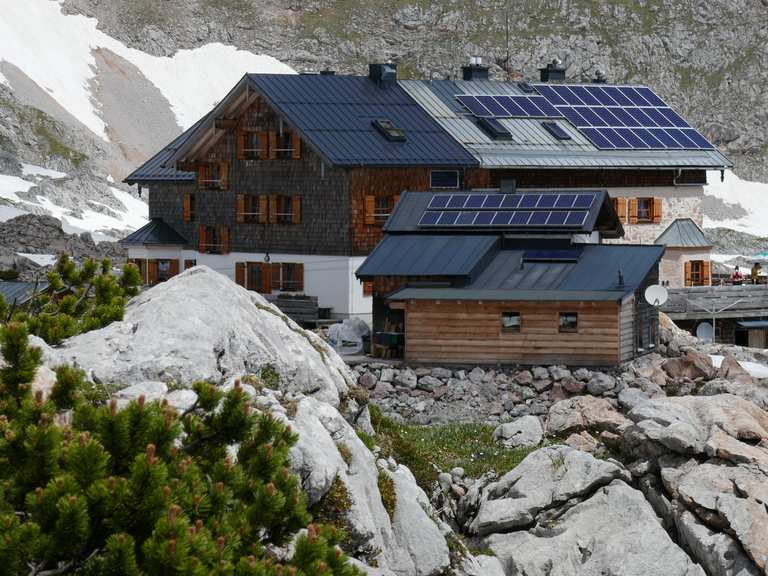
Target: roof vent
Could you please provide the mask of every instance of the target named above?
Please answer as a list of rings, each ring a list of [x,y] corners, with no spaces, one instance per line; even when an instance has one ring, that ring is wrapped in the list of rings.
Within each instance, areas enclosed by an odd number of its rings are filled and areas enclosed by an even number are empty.
[[[320,71],[320,75],[323,76],[333,76],[335,75],[335,71],[327,68],[325,69]]]
[[[560,60],[556,58],[549,63],[544,67],[539,69],[541,82],[564,82],[566,69]]]
[[[385,119],[377,119],[372,121],[372,124],[387,140],[395,142],[403,142],[406,140],[406,136],[405,132],[394,124],[391,120]]]
[[[529,82],[523,81],[519,81],[517,84],[518,88],[525,93],[535,93],[536,91],[534,87]]]
[[[598,68],[595,72],[595,76],[592,80],[592,83],[599,84],[606,84],[607,82],[607,77],[604,71]]]
[[[466,81],[483,80],[489,80],[489,67],[482,64],[482,58],[477,56],[470,57],[470,62],[468,65],[462,66],[462,79]]]
[[[500,192],[504,194],[513,193],[517,192],[516,179],[502,179],[500,185]]]
[[[397,64],[390,62],[385,63],[377,63],[369,64],[369,78],[382,88],[388,88],[396,84],[397,78]]]

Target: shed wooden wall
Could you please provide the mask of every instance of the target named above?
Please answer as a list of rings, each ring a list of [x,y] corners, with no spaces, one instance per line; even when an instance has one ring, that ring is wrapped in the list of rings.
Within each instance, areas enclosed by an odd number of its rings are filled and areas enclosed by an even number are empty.
[[[465,363],[497,363],[595,365],[613,365],[619,363],[619,328],[620,308],[617,302],[557,302],[535,303],[530,302],[410,301],[406,303],[406,361],[426,363],[450,363],[459,360]],[[501,332],[501,311],[521,312],[522,328],[519,333]],[[559,333],[559,312],[575,312],[579,314],[578,333]]]
[[[635,355],[635,298],[633,296],[628,298],[621,304],[620,313],[620,362],[631,360]]]

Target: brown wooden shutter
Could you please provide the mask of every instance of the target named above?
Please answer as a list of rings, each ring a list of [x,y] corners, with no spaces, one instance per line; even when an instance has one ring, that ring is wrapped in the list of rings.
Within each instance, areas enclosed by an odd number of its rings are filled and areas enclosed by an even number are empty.
[[[158,277],[158,261],[153,259],[148,261],[148,284],[156,284]]]
[[[296,285],[295,290],[300,292],[304,291],[304,263],[300,263],[296,265]]]
[[[375,196],[367,195],[364,199],[364,221],[366,225],[373,224],[375,223]]]
[[[172,277],[179,274],[179,263],[178,259],[174,259],[170,261],[170,265],[169,276]]]
[[[292,201],[292,224],[301,224],[301,196],[292,196],[291,203]]]
[[[225,226],[221,226],[219,232],[220,236],[221,250],[221,254],[228,254],[230,251],[230,245],[229,228]]]
[[[711,262],[708,260],[702,260],[702,285],[707,286],[711,285]]]
[[[259,223],[264,224],[268,222],[269,212],[269,197],[261,194],[258,198],[258,207],[259,214],[258,219]]]
[[[271,294],[271,267],[269,263],[259,263],[259,267],[261,268],[262,284],[261,289],[258,291],[264,294]]]
[[[662,218],[662,198],[653,198],[652,215],[652,223],[660,223]]]
[[[196,265],[196,261],[192,259],[185,259],[184,262],[184,270],[190,269],[191,268]]]
[[[247,135],[241,128],[238,128],[236,132],[236,155],[238,159],[243,160],[246,156],[245,151],[245,147]]]
[[[269,131],[269,153],[268,155],[269,159],[273,159],[277,158],[277,133],[274,131]]]
[[[614,208],[621,223],[626,223],[627,219],[627,198],[618,197],[613,199]]]
[[[269,156],[269,133],[265,132],[259,132],[258,137],[259,146],[258,155],[259,159],[267,159]]]
[[[631,198],[628,202],[628,222],[631,224],[637,224],[638,220],[638,202],[637,198]]]
[[[245,194],[236,194],[236,223],[243,223],[245,220]]]
[[[243,287],[246,287],[245,280],[246,264],[243,262],[237,262],[235,265],[235,280],[237,284]]]
[[[219,188],[222,190],[229,190],[229,162],[224,161],[219,163],[220,179]]]
[[[207,176],[207,165],[200,163],[197,167],[197,184],[198,188],[204,188],[208,187],[208,183],[206,182]]]
[[[684,286],[692,286],[692,265],[690,261],[686,261],[684,264]]]
[[[191,197],[190,193],[184,193],[183,200],[183,222],[187,222],[191,221]]]
[[[269,196],[268,223],[277,223],[277,217],[278,201],[277,196]]]
[[[206,226],[202,225],[199,228],[199,236],[198,251],[202,253],[207,252],[207,231]]]
[[[271,286],[272,290],[281,290],[282,284],[281,271],[282,265],[279,263],[271,263],[270,268],[271,282]]]
[[[295,130],[292,134],[292,159],[301,159],[301,139],[299,134]]]
[[[365,281],[362,283],[363,287],[363,295],[367,297],[373,295],[373,282],[371,281]]]

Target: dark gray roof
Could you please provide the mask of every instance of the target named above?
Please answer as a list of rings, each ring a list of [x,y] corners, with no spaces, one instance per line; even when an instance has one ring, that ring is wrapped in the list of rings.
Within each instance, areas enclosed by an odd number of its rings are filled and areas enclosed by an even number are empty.
[[[0,294],[4,297],[7,304],[11,305],[14,301],[18,304],[22,304],[28,301],[35,291],[36,283],[32,282],[6,281],[0,281]],[[47,290],[48,286],[48,281],[42,281],[37,284],[37,291],[40,292]]]
[[[160,218],[153,218],[144,226],[120,241],[121,244],[130,245],[184,245],[188,244],[187,240]]]
[[[575,247],[581,253],[575,262],[534,262],[524,261],[525,250],[507,249],[499,250],[478,275],[466,285],[447,287],[406,287],[390,295],[390,299],[398,300],[419,299],[519,300],[577,300],[596,301],[619,300],[639,287],[661,258],[665,247],[653,245],[619,245],[588,244]],[[623,277],[623,284],[619,284],[619,270]]]
[[[375,275],[402,276],[469,276],[482,260],[485,255],[499,243],[499,237],[494,235],[462,235],[458,236],[444,235],[387,235],[376,247],[355,274],[359,277],[369,277]]]
[[[669,289],[669,300],[660,308],[674,320],[690,319],[712,319],[712,309],[716,312],[717,318],[761,318],[768,317],[768,288],[764,285],[725,285],[721,286],[692,287]]]
[[[697,224],[691,218],[682,218],[674,220],[655,241],[656,244],[662,244],[668,247],[691,247],[704,248],[711,247],[711,243],[706,238],[704,234]]]
[[[738,322],[738,324],[741,328],[750,329],[768,329],[768,320],[743,320]]]

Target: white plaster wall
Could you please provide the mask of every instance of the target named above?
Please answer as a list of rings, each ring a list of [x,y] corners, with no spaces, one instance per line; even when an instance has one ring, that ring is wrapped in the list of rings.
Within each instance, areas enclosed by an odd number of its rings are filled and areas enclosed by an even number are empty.
[[[660,279],[663,283],[668,281],[671,288],[685,287],[684,267],[685,262],[695,260],[710,260],[711,248],[680,248],[668,247],[665,252],[660,264]]]
[[[270,262],[302,263],[304,267],[304,293],[318,298],[319,307],[331,307],[335,316],[341,318],[357,316],[370,323],[372,314],[372,298],[363,296],[362,284],[354,276],[355,271],[365,258],[359,257],[305,255],[269,253]],[[265,254],[261,253],[248,253],[234,252],[224,255],[200,253],[194,250],[185,250],[180,247],[129,247],[129,258],[178,259],[180,264],[179,269],[183,271],[183,262],[187,259],[196,260],[197,264],[205,265],[235,280],[235,263],[240,262],[263,262]]]

